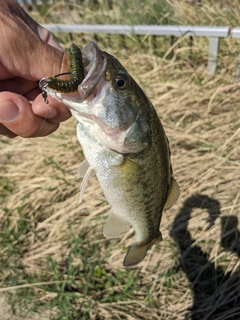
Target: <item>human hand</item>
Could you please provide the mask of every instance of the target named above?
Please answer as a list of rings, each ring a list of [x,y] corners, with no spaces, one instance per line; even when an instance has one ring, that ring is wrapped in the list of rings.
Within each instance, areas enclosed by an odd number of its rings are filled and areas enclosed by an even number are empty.
[[[0,134],[10,137],[20,136],[23,137],[34,137],[45,136],[53,132],[59,127],[59,123],[66,120],[70,117],[70,113],[67,107],[54,100],[49,97],[49,104],[45,104],[40,90],[38,86],[38,82],[41,78],[69,71],[69,61],[68,57],[57,43],[49,32],[38,24],[17,4],[15,0],[0,0],[0,32],[1,36],[0,47]]]

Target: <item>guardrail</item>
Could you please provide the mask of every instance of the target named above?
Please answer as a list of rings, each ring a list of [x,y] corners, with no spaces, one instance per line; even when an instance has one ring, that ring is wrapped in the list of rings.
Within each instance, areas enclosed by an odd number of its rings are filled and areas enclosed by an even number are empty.
[[[209,74],[213,74],[216,72],[217,64],[217,60],[221,38],[228,37],[230,34],[230,27],[222,26],[217,27],[213,26],[191,26],[151,25],[132,25],[134,26],[126,25],[90,25],[76,24],[72,25],[58,24],[43,24],[43,26],[51,32],[79,33],[112,34],[119,34],[126,35],[133,34],[140,35],[163,36],[168,36],[172,37],[172,44],[174,37],[179,37],[188,35],[192,37],[196,36],[199,37],[209,37],[208,67]],[[232,36],[236,38],[240,38],[240,28],[234,28],[232,31]],[[237,75],[240,76],[240,54],[239,59],[237,70]]]

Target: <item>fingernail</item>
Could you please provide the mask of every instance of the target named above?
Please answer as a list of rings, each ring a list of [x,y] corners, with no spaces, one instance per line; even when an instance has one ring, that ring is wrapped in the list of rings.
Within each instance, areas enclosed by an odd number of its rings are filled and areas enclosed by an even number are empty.
[[[16,104],[15,104],[11,101],[4,101],[0,102],[0,122],[13,122],[17,120],[20,116],[20,111]]]

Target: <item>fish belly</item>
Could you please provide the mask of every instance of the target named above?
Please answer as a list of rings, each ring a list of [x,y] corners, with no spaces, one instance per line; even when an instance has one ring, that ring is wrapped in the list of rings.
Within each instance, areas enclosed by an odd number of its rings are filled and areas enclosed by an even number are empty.
[[[128,222],[135,230],[137,243],[146,243],[151,241],[155,238],[159,236],[159,226],[166,195],[161,196],[160,183],[162,179],[160,174],[156,172],[153,175],[151,171],[152,165],[148,167],[143,161],[139,163],[127,158],[123,155],[106,148],[93,138],[94,132],[87,132],[80,122],[77,127],[78,138],[82,147],[84,154],[90,165],[94,170],[107,200],[112,207],[112,211],[120,218]],[[148,158],[146,162],[150,163]]]

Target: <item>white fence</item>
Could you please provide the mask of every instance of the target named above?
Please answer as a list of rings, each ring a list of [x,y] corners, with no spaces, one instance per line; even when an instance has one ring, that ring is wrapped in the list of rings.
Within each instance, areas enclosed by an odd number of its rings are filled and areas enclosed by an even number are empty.
[[[43,26],[51,32],[76,33],[83,33],[106,34],[118,34],[127,35],[132,34],[141,35],[162,36],[179,37],[188,35],[192,37],[209,37],[208,68],[209,74],[213,74],[216,72],[217,64],[217,60],[219,49],[220,43],[220,39],[230,36],[234,38],[240,38],[240,28],[235,28],[231,29],[230,27],[222,26],[182,26],[160,25],[132,25],[134,26],[126,25],[91,25],[75,24],[71,25],[59,24],[43,24]],[[237,70],[237,77],[240,77],[240,53],[239,56]]]

